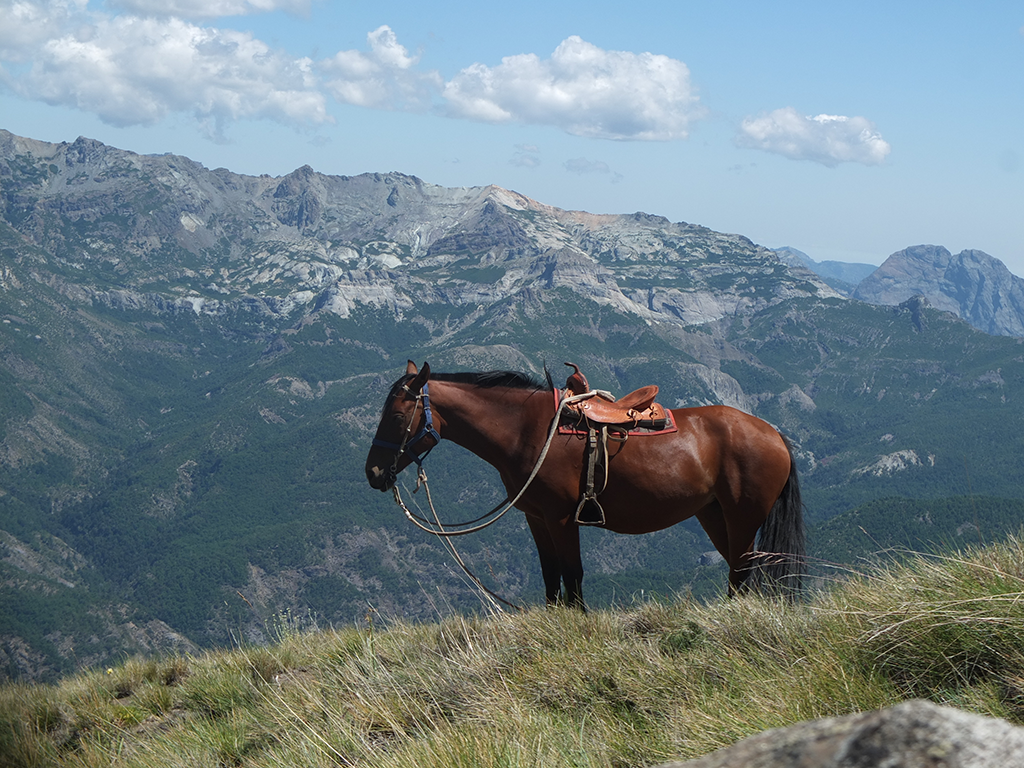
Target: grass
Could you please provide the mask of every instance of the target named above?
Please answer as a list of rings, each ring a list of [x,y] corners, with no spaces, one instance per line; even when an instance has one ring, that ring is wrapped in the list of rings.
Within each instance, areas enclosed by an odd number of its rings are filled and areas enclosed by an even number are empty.
[[[388,768],[565,766],[596,767],[643,766],[698,756],[765,729],[808,719],[882,707],[918,697],[1024,723],[1024,540],[1012,538],[1005,543],[963,554],[910,558],[840,582],[803,605],[784,605],[752,597],[704,605],[685,599],[589,613],[545,609],[475,618],[454,616],[429,625],[392,622],[390,626],[313,631],[282,630],[274,645],[211,652],[202,656],[128,660],[113,669],[82,672],[53,685],[10,684],[0,688],[0,764],[14,768],[41,766],[379,766]]]

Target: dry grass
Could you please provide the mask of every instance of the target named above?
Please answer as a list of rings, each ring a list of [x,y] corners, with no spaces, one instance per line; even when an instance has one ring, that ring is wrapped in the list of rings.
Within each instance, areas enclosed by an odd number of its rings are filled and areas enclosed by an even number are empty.
[[[23,766],[387,766],[391,768],[442,766],[640,766],[700,755],[765,729],[812,718],[886,706],[911,697],[923,697],[1020,722],[1024,715],[1024,544],[1016,540],[965,555],[916,559],[843,582],[804,605],[787,605],[751,598],[701,605],[686,601],[591,613],[536,609],[523,614],[448,618],[428,626],[394,622],[389,628],[285,633],[274,646],[213,652],[198,657],[130,660],[115,669],[84,672],[53,686],[8,685],[0,688],[0,765]]]

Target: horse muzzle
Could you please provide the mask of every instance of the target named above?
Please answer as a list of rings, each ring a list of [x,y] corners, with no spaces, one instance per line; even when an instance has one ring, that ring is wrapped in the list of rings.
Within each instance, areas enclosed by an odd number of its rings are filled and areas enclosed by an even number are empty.
[[[366,473],[369,484],[373,488],[385,492],[391,489],[394,485],[396,481],[396,475],[392,470],[386,469],[376,466],[366,466]]]

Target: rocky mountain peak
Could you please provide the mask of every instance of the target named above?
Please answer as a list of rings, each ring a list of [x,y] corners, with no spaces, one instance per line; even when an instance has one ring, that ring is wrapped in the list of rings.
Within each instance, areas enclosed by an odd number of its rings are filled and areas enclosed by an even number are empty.
[[[443,188],[400,173],[329,176],[306,165],[280,178],[239,176],[223,169],[212,171],[184,157],[135,155],[84,137],[62,146],[24,140],[0,134],[0,167],[6,190],[0,213],[8,224],[58,261],[52,282],[62,290],[102,303],[214,313],[238,309],[289,315],[328,310],[346,317],[357,305],[393,307],[397,317],[418,303],[477,307],[526,296],[533,286],[557,286],[651,322],[697,324],[763,307],[796,295],[837,296],[811,273],[790,271],[773,253],[743,238],[647,214],[601,215],[557,209],[500,187]]]
[[[916,295],[926,296],[932,306],[958,315],[979,329],[995,335],[1024,336],[1024,280],[1013,275],[1001,261],[979,250],[966,250],[954,255],[945,247],[933,245],[917,245],[892,254],[880,267],[858,285],[852,297],[875,304],[898,305]]]

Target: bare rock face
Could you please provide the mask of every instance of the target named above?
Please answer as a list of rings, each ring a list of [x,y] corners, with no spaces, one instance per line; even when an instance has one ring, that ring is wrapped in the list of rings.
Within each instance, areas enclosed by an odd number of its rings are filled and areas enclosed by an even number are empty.
[[[560,210],[498,187],[444,188],[398,173],[328,177],[306,165],[281,178],[241,176],[222,169],[211,171],[184,157],[136,155],[83,137],[72,143],[52,144],[22,138],[0,129],[0,226],[9,226],[30,253],[36,279],[79,301],[164,314],[220,315],[238,310],[296,320],[305,313],[325,311],[346,318],[359,306],[390,309],[398,319],[415,308],[491,306],[499,302],[527,305],[536,291],[560,290],[651,322],[688,326],[755,311],[795,296],[831,298],[838,295],[808,270],[790,271],[774,253],[742,237],[645,214],[602,215]]]
[[[918,294],[924,296],[932,307],[956,314],[976,328],[994,335],[1024,336],[1024,280],[1012,274],[1001,261],[979,250],[965,250],[955,256],[943,246],[919,245],[894,253],[874,272],[860,283],[853,294],[854,298],[875,304],[900,305]]]
[[[808,722],[764,732],[696,760],[666,764],[664,768],[1006,768],[1024,765],[1024,728],[1015,727],[1002,720],[984,717],[924,701],[910,701],[888,709]]]

